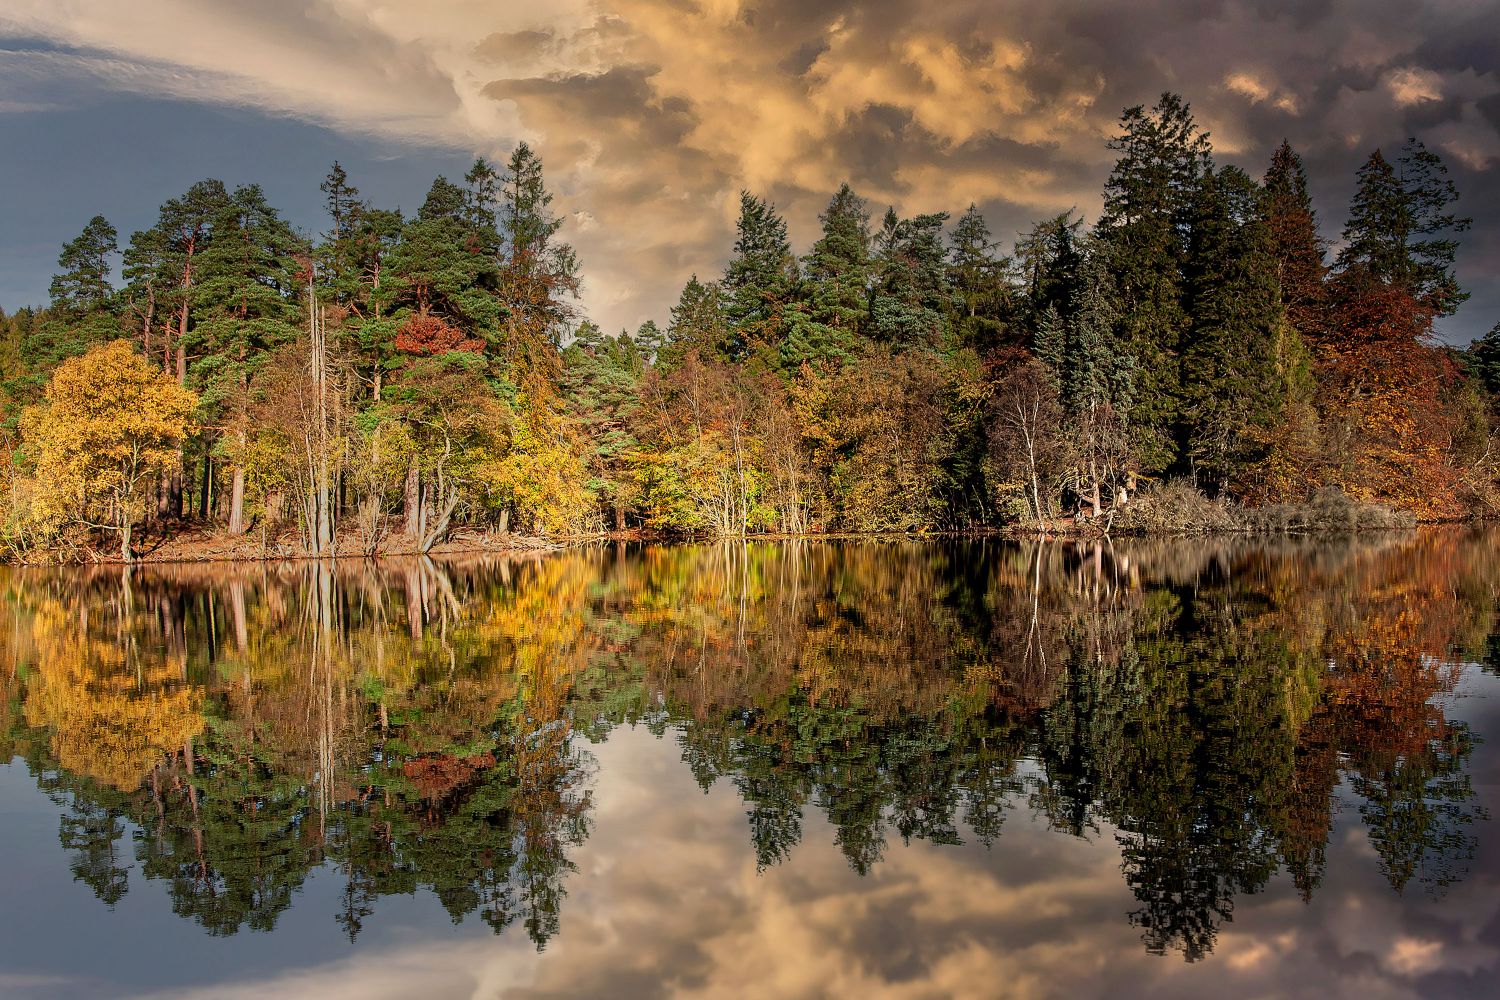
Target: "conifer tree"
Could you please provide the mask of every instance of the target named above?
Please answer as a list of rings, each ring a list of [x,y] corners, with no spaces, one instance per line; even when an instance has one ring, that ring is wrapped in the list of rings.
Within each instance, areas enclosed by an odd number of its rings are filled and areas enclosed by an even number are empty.
[[[948,217],[946,213],[923,214],[903,221],[889,208],[876,239],[877,272],[871,300],[870,330],[874,337],[898,347],[925,347],[934,349],[942,345],[945,338],[944,311],[951,297],[946,256],[942,241],[942,228]]]
[[[359,189],[350,183],[347,173],[337,160],[319,187],[325,196],[325,209],[329,218],[329,228],[318,248],[319,283],[338,305],[352,304],[358,296],[358,286],[360,281],[358,235],[367,206],[359,199]]]
[[[541,158],[523,141],[513,152],[502,175],[498,219],[504,244],[504,261],[501,271],[501,293],[508,311],[509,351],[512,361],[537,370],[553,367],[551,347],[556,346],[574,314],[574,303],[580,287],[578,255],[570,244],[556,238],[564,222],[550,209],[554,195],[546,188]]]
[[[729,353],[732,358],[744,358],[757,344],[779,349],[789,308],[798,277],[796,260],[791,251],[785,221],[770,203],[747,192],[742,192],[734,251],[722,280],[724,317],[731,332]]]
[[[1453,270],[1457,246],[1456,235],[1468,230],[1472,220],[1458,215],[1450,208],[1459,196],[1442,160],[1414,138],[1405,145],[1398,170],[1377,149],[1359,170],[1358,183],[1337,261],[1340,272],[1362,269],[1374,280],[1405,290],[1435,317],[1450,316],[1469,295],[1458,286]]]
[[[53,277],[50,288],[53,307],[76,317],[81,317],[109,308],[114,294],[111,278],[113,257],[118,253],[118,233],[103,216],[93,216],[79,236],[65,244],[58,258],[60,272]]]
[[[949,240],[949,275],[956,332],[962,344],[986,351],[999,346],[1005,331],[1011,296],[1010,273],[1011,261],[1000,252],[987,223],[975,204],[971,204],[955,225]]]
[[[1268,427],[1276,418],[1279,403],[1275,348],[1283,314],[1269,229],[1264,220],[1258,186],[1238,167],[1226,167],[1202,177],[1187,264],[1187,294],[1191,324],[1180,350],[1184,444],[1190,462],[1200,482],[1224,493],[1235,471],[1249,460],[1247,432],[1253,427]]]
[[[634,343],[646,364],[654,364],[668,341],[666,332],[662,330],[654,320],[648,319],[641,323],[633,337]]]
[[[236,188],[213,220],[214,238],[200,255],[198,284],[194,291],[194,307],[198,320],[188,343],[194,359],[189,381],[198,393],[202,414],[222,433],[216,448],[232,469],[228,521],[231,534],[245,531],[246,464],[250,438],[255,376],[275,348],[295,340],[299,331],[299,261],[309,249],[267,200],[257,184]],[[207,515],[212,483],[212,456],[204,450],[204,486],[198,493],[203,515]]]
[[[1288,142],[1284,141],[1274,153],[1262,184],[1262,206],[1282,301],[1289,321],[1304,339],[1315,341],[1323,336],[1326,328],[1326,280],[1325,244],[1319,233],[1302,160]]]
[[[662,365],[670,367],[678,362],[689,350],[696,350],[706,356],[727,356],[729,349],[729,331],[725,315],[723,292],[717,282],[704,283],[694,274],[685,286],[676,305],[671,308],[671,317],[666,336],[667,342],[660,359]]]
[[[793,313],[781,351],[783,364],[790,369],[804,363],[850,356],[868,312],[868,291],[871,275],[869,219],[867,204],[844,182],[820,217],[823,231],[802,262],[803,281],[798,310]]]
[[[1200,179],[1211,169],[1209,138],[1198,126],[1186,101],[1167,92],[1150,111],[1139,105],[1126,110],[1121,119],[1121,134],[1109,144],[1120,154],[1105,188],[1105,208],[1096,230],[1106,250],[1124,308],[1121,319],[1121,344],[1139,360],[1138,381],[1131,423],[1138,458],[1147,472],[1164,472],[1181,458],[1175,435],[1181,407],[1177,353],[1190,322],[1185,306],[1184,268],[1194,203]]]
[[[467,223],[468,209],[468,200],[467,193],[444,176],[440,175],[434,180],[418,212],[417,220],[425,222],[448,219]]]
[[[1500,323],[1498,323],[1483,336],[1472,343],[1468,352],[1470,369],[1492,397],[1500,398]]]

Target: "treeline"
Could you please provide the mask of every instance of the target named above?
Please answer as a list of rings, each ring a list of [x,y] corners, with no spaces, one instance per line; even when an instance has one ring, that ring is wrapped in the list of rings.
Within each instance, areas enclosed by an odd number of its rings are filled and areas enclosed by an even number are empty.
[[[1168,481],[1238,505],[1299,504],[1325,488],[1431,519],[1492,512],[1498,495],[1490,439],[1500,381],[1500,326],[1466,352],[1438,344],[1432,327],[1467,298],[1453,276],[1458,236],[1468,227],[1442,160],[1413,138],[1393,159],[1376,150],[1363,165],[1336,255],[1322,237],[1299,156],[1283,143],[1259,182],[1238,167],[1219,164],[1186,102],[1169,94],[1122,115],[1101,216],[1089,227],[1073,211],[1037,224],[1006,252],[978,211],[880,217],[846,184],[828,202],[818,239],[799,257],[773,204],[745,192],[731,262],[714,280],[690,279],[669,317],[611,337],[579,314],[579,259],[561,237],[538,157],[523,143],[501,169],[479,159],[459,185],[439,177],[414,217],[367,204],[337,163],[324,182],[329,228],[314,241],[295,232],[256,188],[204,181],[162,206],[159,221],[119,250],[116,230],[99,217],[63,249],[49,307],[4,318],[0,350],[11,457],[4,535],[17,548],[117,532],[127,558],[138,524],[160,537],[189,519],[221,526],[231,535],[299,533],[310,552],[408,547],[427,550],[460,524],[554,535],[637,528],[686,533],[963,530],[1066,516],[1109,518]]]

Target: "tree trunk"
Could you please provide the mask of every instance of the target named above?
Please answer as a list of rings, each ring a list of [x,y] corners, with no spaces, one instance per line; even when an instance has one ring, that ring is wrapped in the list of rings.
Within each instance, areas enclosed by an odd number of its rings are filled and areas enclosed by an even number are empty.
[[[124,563],[130,563],[134,561],[134,557],[131,546],[132,538],[132,525],[128,516],[122,517],[120,526],[121,542],[121,553]]]
[[[420,471],[416,458],[413,457],[408,467],[404,490],[404,496],[406,520],[406,533],[414,540],[420,540],[420,508],[421,504],[420,483]]]
[[[199,498],[199,516],[201,520],[208,521],[211,511],[211,497],[213,486],[213,457],[205,451],[203,458],[201,476],[201,494]]]
[[[1102,514],[1100,479],[1096,461],[1091,459],[1090,464],[1091,487],[1090,498],[1093,516],[1097,520]]]
[[[457,489],[451,489],[438,517],[435,527],[421,540],[420,551],[424,554],[445,537],[454,511],[458,501],[458,493]]]
[[[185,457],[179,448],[178,464],[172,471],[169,487],[169,515],[180,520],[184,515],[185,483],[184,467]]]
[[[229,533],[234,536],[243,535],[246,529],[244,518],[245,472],[242,466],[236,465],[233,471],[232,478],[230,507],[228,529]]]

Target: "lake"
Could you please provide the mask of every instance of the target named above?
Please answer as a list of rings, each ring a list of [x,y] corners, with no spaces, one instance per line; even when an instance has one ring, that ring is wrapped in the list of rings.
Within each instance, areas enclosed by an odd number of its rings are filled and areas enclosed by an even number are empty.
[[[1492,815],[1500,786],[1500,532],[1454,528],[1346,539],[1117,540],[1103,543],[828,541],[703,545],[603,545],[515,559],[0,571],[0,872],[0,995],[203,997],[891,996],[1488,996],[1500,963],[1500,854]]]

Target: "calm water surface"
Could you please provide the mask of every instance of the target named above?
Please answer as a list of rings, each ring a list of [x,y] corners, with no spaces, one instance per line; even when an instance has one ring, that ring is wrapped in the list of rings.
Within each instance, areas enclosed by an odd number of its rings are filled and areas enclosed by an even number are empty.
[[[1491,814],[1500,790],[1500,534],[1447,530],[1349,541],[1117,541],[1112,545],[833,543],[591,548],[524,560],[88,571],[3,571],[0,584],[0,919],[0,995],[12,997],[973,996],[1491,996],[1500,959],[1500,853]]]

